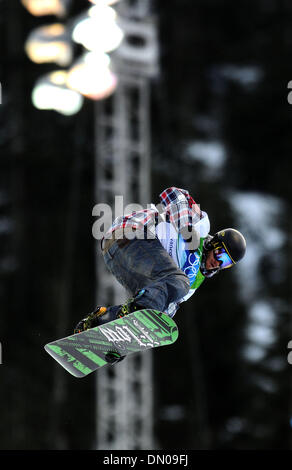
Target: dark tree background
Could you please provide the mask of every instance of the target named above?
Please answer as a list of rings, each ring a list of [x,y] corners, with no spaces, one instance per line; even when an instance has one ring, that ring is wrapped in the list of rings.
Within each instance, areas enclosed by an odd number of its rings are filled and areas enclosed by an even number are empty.
[[[152,4],[160,25],[161,74],[152,86],[152,202],[158,202],[158,194],[167,186],[185,187],[208,213],[213,231],[237,224],[230,198],[234,191],[269,194],[282,200],[284,209],[279,224],[287,236],[281,259],[281,281],[274,275],[270,262],[274,253],[267,250],[260,273],[263,284],[258,298],[273,298],[277,304],[277,339],[263,360],[251,363],[243,355],[249,318],[246,304],[240,296],[239,277],[231,270],[204,283],[197,294],[182,306],[176,317],[181,335],[174,347],[155,351],[155,429],[158,445],[163,449],[290,449],[291,369],[287,361],[287,345],[291,335],[289,301],[291,260],[290,227],[291,197],[290,168],[292,109],[287,100],[287,86],[292,76],[292,6],[285,0],[224,1],[208,0],[158,0]],[[94,378],[90,376],[80,382],[63,373],[44,352],[43,345],[54,338],[70,334],[76,321],[93,307],[96,283],[94,272],[94,253],[96,243],[91,234],[94,199],[93,163],[93,103],[87,100],[81,111],[73,117],[64,117],[54,112],[39,111],[32,106],[30,96],[35,80],[53,66],[35,66],[25,55],[23,45],[30,31],[51,18],[34,18],[15,0],[1,0],[0,5],[0,81],[2,85],[2,103],[0,107],[0,297],[1,301],[0,334],[3,356],[0,393],[0,449],[93,449],[95,436],[95,401]],[[196,140],[223,142],[228,156],[223,172],[214,179],[206,177],[203,163],[188,157],[189,146]],[[259,71],[260,78],[255,86],[243,86],[247,66]],[[74,0],[71,15],[83,10],[86,2]],[[283,367],[272,367],[278,359]]]

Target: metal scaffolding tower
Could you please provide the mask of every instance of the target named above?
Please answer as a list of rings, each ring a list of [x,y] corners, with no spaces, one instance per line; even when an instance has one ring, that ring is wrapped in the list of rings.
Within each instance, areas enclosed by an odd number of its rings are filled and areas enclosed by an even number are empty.
[[[117,9],[119,14],[119,23],[125,34],[123,42],[114,54],[113,59],[115,69],[119,82],[117,89],[112,97],[96,104],[96,202],[111,205],[113,218],[105,223],[107,229],[128,204],[138,203],[144,206],[150,202],[150,86],[151,77],[157,74],[158,52],[156,25],[154,19],[149,16],[149,2],[145,0],[123,0]],[[100,370],[96,376],[97,449],[117,449],[121,450],[154,449],[153,433],[152,400],[152,351],[128,357],[118,365],[106,367]],[[96,274],[98,282],[97,305],[113,305],[122,303],[128,296],[123,288],[106,269],[99,248],[96,257]],[[116,196],[123,196],[123,204],[117,203]]]

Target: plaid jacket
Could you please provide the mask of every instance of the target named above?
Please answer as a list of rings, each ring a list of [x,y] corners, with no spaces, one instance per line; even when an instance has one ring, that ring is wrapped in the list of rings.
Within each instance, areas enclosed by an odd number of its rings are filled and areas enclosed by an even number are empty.
[[[199,206],[189,194],[187,190],[181,189],[174,187],[166,188],[159,196],[160,202],[156,207],[152,203],[149,208],[118,217],[108,231],[105,237],[106,238],[118,228],[132,228],[140,231],[144,231],[145,235],[155,236],[155,228],[161,219],[162,213],[166,221],[171,223],[176,227],[178,231],[183,227],[190,227],[199,221],[203,216]]]

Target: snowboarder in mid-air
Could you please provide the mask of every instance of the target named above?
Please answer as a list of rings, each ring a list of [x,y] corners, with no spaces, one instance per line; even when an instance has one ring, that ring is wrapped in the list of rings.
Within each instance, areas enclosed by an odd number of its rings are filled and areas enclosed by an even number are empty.
[[[118,217],[102,239],[101,247],[105,263],[108,269],[132,296],[125,304],[113,306],[99,306],[76,325],[74,333],[78,333],[114,320],[141,309],[154,309],[173,317],[182,302],[188,299],[197,289],[206,278],[210,278],[220,271],[231,267],[244,257],[246,249],[245,239],[239,231],[229,228],[220,231],[213,236],[209,234],[210,226],[208,215],[195,202],[187,190],[171,187],[160,193],[160,205]]]

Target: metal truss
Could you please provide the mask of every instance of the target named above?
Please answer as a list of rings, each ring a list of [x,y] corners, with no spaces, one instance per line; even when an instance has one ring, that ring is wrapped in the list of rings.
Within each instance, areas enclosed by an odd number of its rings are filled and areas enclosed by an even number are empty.
[[[157,44],[155,23],[147,15],[147,1],[121,2],[120,22],[125,34],[125,39],[113,57],[115,71],[118,77],[118,87],[114,94],[106,100],[96,103],[96,165],[95,169],[96,179],[96,190],[95,199],[96,203],[108,204],[112,209],[104,228],[108,228],[116,217],[121,214],[127,205],[135,203],[145,206],[150,202],[150,171],[151,167],[150,150],[150,103],[151,77],[157,73]],[[148,351],[128,357],[119,364],[101,369],[96,376],[97,449],[118,449],[122,450],[151,449],[155,447],[153,436],[153,409],[152,352]],[[105,268],[99,245],[96,255],[96,277],[98,281],[97,304],[104,305],[121,304],[129,296],[123,288]]]

